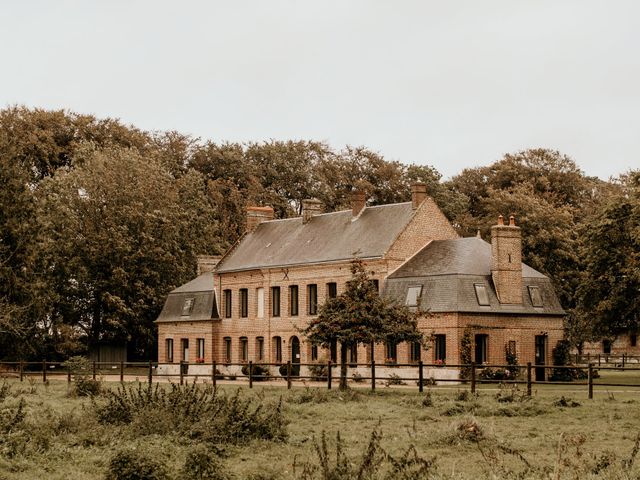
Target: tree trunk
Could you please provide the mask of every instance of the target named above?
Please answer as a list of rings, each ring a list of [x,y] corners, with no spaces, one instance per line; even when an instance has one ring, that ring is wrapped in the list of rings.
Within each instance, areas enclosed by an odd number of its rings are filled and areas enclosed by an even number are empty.
[[[348,344],[345,342],[341,342],[340,375],[340,384],[339,386],[340,390],[347,390],[347,348]]]

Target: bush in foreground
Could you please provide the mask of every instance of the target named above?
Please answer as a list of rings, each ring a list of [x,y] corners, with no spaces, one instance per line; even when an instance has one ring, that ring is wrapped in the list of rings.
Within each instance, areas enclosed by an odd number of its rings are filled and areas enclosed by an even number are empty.
[[[170,478],[168,474],[166,466],[164,464],[148,455],[134,450],[118,452],[110,461],[106,475],[106,480],[167,480]]]
[[[239,389],[232,395],[225,395],[209,385],[198,385],[194,383],[186,386],[172,384],[167,388],[156,385],[119,386],[116,391],[107,391],[104,396],[107,401],[99,403],[94,400],[94,409],[99,422],[103,424],[127,424],[134,434],[140,435],[177,433],[187,434],[192,438],[214,443],[237,443],[250,439],[260,439],[282,441],[287,438],[286,421],[283,414],[281,402],[275,405],[267,404],[263,400],[252,398],[242,398]]]

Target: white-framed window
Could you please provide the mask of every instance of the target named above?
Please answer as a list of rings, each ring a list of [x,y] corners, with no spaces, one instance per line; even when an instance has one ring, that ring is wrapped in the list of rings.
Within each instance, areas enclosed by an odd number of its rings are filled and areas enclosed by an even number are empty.
[[[487,291],[486,290],[486,286],[483,284],[474,284],[474,287],[478,304],[482,306],[488,306],[490,305]]]
[[[264,288],[260,287],[261,288],[257,288],[256,292],[257,304],[257,318],[264,318],[264,305],[265,301]]]
[[[540,290],[538,286],[528,286],[528,290],[531,301],[533,307],[543,307],[543,303],[542,296]]]
[[[197,338],[196,341],[196,345],[197,361],[201,361],[202,362],[204,361],[205,353],[205,339],[203,338]]]
[[[174,356],[174,350],[173,352],[174,346],[173,339],[171,338],[167,338],[165,342],[165,356],[166,362],[171,363],[173,362]]]
[[[181,315],[184,316],[190,316],[193,309],[195,299],[193,298],[187,298],[184,303],[183,306]]]
[[[422,293],[422,285],[416,285],[408,287],[405,305],[409,307],[417,307]]]

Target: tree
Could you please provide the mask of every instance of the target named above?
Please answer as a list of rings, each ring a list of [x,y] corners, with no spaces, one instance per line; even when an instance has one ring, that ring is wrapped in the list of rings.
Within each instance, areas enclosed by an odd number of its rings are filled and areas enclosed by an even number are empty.
[[[82,332],[90,346],[102,341],[128,342],[135,356],[150,356],[154,350],[155,333],[153,324],[170,290],[195,276],[196,254],[221,252],[215,240],[216,227],[205,193],[205,178],[193,169],[176,178],[156,160],[143,158],[135,150],[118,148],[96,150],[88,144],[75,160],[75,169],[59,170],[54,177],[43,180],[38,191],[43,237],[41,252],[42,271],[52,287],[52,306],[47,318],[49,331],[58,331],[61,324],[71,325]]]
[[[340,366],[341,364],[340,389],[347,388],[346,378],[347,348],[356,348],[360,344],[374,344],[388,341],[399,342],[424,342],[423,334],[417,330],[417,315],[406,307],[392,302],[380,296],[366,272],[364,263],[356,258],[351,265],[352,279],[348,281],[345,292],[338,296],[329,300],[322,305],[317,316],[302,332],[311,343],[328,348],[335,342],[339,343],[341,348]]]
[[[582,246],[580,254],[586,263],[579,291],[579,311],[586,317],[592,319],[595,335],[600,338],[640,329],[640,171],[634,171],[625,176],[623,192],[613,198],[603,206],[582,230]]]

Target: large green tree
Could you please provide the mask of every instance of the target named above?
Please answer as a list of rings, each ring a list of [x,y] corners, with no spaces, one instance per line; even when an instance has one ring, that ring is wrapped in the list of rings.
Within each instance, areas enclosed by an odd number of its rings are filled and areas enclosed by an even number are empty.
[[[579,291],[579,310],[583,316],[592,320],[592,327],[596,337],[614,336],[624,332],[637,332],[640,328],[640,171],[633,171],[623,178],[623,191],[604,204],[582,230],[582,241],[581,256],[584,260],[585,266]]]
[[[347,389],[347,352],[349,348],[356,348],[360,344],[372,345],[383,342],[423,342],[424,338],[417,326],[417,314],[405,307],[380,296],[371,280],[367,275],[364,262],[356,258],[351,265],[352,278],[347,283],[345,291],[336,297],[328,300],[320,307],[319,313],[302,332],[311,343],[328,348],[335,343],[340,344],[340,389]]]
[[[154,335],[153,323],[169,291],[195,275],[195,256],[200,253],[220,253],[219,245],[215,243],[215,223],[206,199],[204,177],[193,170],[177,178],[157,161],[144,158],[135,150],[115,148],[97,150],[89,145],[75,157],[75,168],[57,172],[55,176],[42,182],[38,191],[40,206],[39,216],[43,230],[42,269],[53,290],[48,331],[58,332],[61,324],[71,325],[92,345],[102,341],[129,342],[138,356],[153,355]]]

